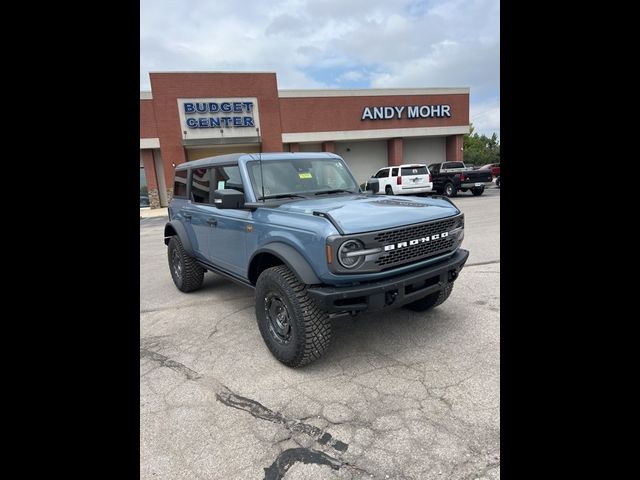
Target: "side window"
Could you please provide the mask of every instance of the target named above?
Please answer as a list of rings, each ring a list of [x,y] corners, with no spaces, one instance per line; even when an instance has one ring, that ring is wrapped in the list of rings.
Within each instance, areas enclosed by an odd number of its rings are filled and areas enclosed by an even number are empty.
[[[206,168],[200,168],[196,169],[193,169],[191,191],[192,201],[195,203],[203,203],[207,204],[211,203],[209,198],[210,192],[210,169]]]
[[[428,167],[431,172],[435,174],[437,174],[439,171],[440,165],[438,164],[433,164]]]
[[[398,175],[399,168],[397,167],[392,169],[392,175],[393,177],[397,177]]]
[[[450,169],[464,168],[464,166],[462,162],[451,162],[443,164],[443,168]]]
[[[376,175],[376,178],[387,178],[389,175],[389,169],[387,168],[383,168],[385,169],[381,169]]]
[[[186,170],[180,170],[175,172],[174,185],[174,189],[173,198],[187,198],[187,175],[188,171]]]
[[[244,193],[244,189],[238,166],[220,166],[212,169],[212,190],[225,189],[234,189]]]

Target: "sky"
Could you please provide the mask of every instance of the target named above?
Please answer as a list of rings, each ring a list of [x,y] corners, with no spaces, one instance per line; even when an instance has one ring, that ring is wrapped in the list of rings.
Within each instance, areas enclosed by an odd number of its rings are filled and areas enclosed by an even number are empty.
[[[431,88],[436,87],[470,87],[470,118],[476,131],[487,135],[500,134],[499,0],[255,0],[233,1],[207,0],[140,0],[140,90],[151,90],[148,72],[196,71],[276,72],[279,89]]]

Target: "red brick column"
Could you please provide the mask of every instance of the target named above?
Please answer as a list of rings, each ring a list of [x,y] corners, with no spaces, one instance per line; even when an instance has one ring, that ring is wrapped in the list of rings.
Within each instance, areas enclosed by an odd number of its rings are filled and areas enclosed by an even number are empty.
[[[155,168],[153,156],[153,151],[150,149],[143,149],[141,151],[147,185],[147,189],[151,208],[160,208],[160,202],[158,188],[157,174]]]
[[[322,142],[322,151],[325,152],[335,153],[335,142],[332,141]]]
[[[446,161],[463,161],[463,135],[454,135],[446,137]]]
[[[402,164],[403,160],[403,138],[392,138],[387,141],[388,149],[388,165],[393,166]]]
[[[149,190],[153,189],[157,190],[158,186],[155,168],[153,160],[153,154],[151,149],[145,149],[141,150],[146,179],[147,183],[147,187]]]

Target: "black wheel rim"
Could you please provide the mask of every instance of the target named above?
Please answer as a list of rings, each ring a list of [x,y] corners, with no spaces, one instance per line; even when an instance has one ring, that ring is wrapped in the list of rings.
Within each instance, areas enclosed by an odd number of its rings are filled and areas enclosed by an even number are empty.
[[[278,342],[282,344],[285,344],[289,342],[291,338],[291,324],[289,312],[285,303],[278,293],[270,292],[265,297],[264,307],[267,320],[268,329],[272,337]]]
[[[182,279],[182,264],[179,253],[178,253],[177,249],[173,249],[171,259],[172,267],[175,277],[180,280]]]

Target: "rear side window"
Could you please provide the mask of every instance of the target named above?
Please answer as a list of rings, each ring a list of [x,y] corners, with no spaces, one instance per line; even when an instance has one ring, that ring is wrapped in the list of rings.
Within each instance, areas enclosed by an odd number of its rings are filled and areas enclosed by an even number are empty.
[[[382,169],[376,174],[375,178],[385,178],[389,176],[389,169]]]
[[[173,196],[177,198],[187,198],[187,175],[188,171],[186,170],[175,171],[174,186],[174,191]]]
[[[209,198],[210,194],[210,169],[206,168],[196,168],[198,169],[193,169],[191,191],[192,201],[195,203],[211,203]]]
[[[447,169],[453,169],[460,168],[464,168],[464,164],[461,162],[451,162],[443,164],[442,168]]]
[[[437,173],[439,171],[440,165],[438,164],[433,164],[429,166],[429,170],[434,173]]]
[[[402,170],[402,176],[415,175],[426,175],[428,174],[426,166],[421,166],[417,167],[403,167]]]
[[[234,189],[244,193],[244,189],[238,166],[220,166],[212,169],[212,178],[213,190],[222,189]]]
[[[399,168],[393,168],[392,171],[392,175],[393,177],[397,177],[398,176],[398,172]]]

